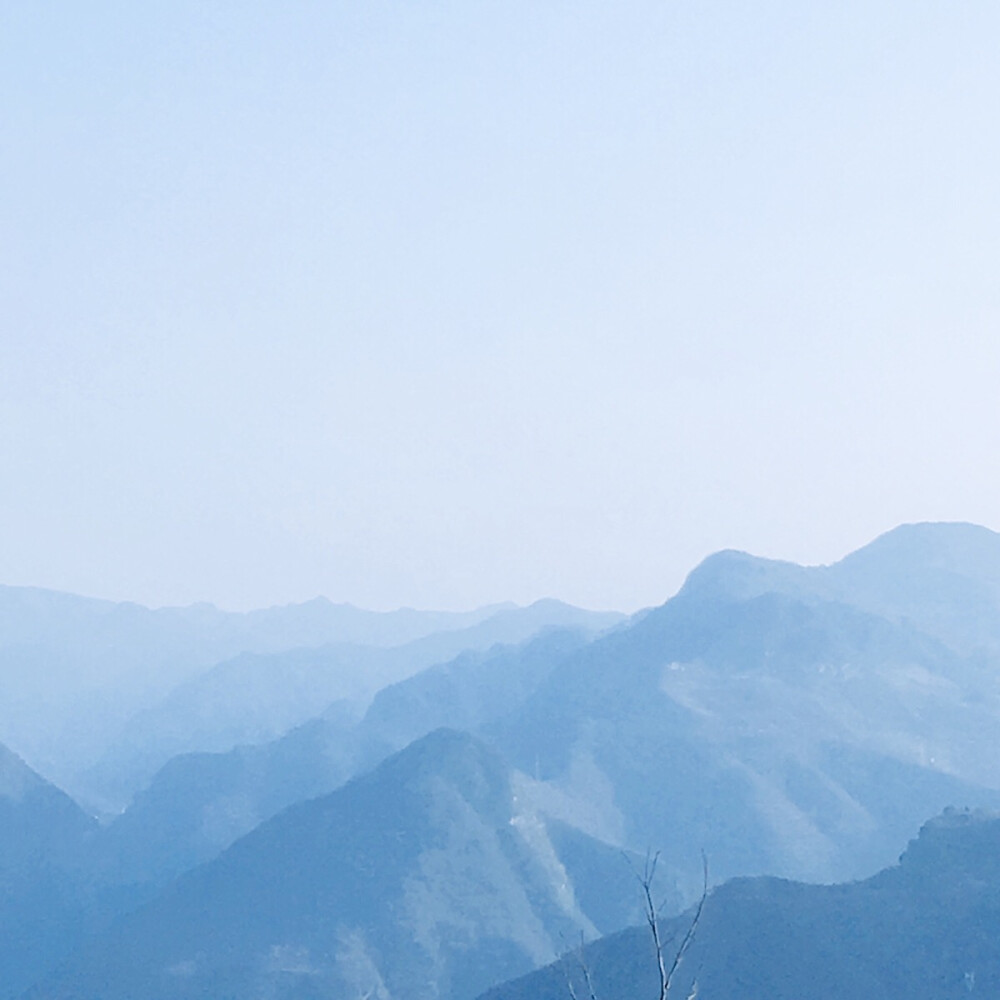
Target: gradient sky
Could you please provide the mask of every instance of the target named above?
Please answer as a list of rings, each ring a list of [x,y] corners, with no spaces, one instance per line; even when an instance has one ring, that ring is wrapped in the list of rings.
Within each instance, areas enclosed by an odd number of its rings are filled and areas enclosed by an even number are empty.
[[[326,596],[367,606],[462,607],[552,595],[585,605],[629,609],[666,600],[700,557],[725,546],[806,562],[829,562],[901,521],[970,520],[1000,529],[1000,4],[959,0],[560,2],[288,2],[122,1],[0,4],[0,580],[157,604],[209,600],[234,609]]]

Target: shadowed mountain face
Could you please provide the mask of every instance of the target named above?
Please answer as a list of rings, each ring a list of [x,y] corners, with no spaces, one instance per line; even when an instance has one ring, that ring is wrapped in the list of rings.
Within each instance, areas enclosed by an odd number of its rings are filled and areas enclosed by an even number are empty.
[[[318,997],[343,996],[469,997],[496,981],[551,960],[567,942],[635,917],[633,902],[600,893],[601,883],[624,868],[617,852],[563,827],[553,831],[521,801],[517,783],[496,755],[469,736],[441,729],[385,761],[377,770],[328,796],[293,806],[239,841],[216,860],[185,875],[157,899],[90,944],[57,975],[28,994],[34,998],[182,1000],[212,996]]]
[[[895,866],[864,882],[831,886],[808,885],[769,878],[737,879],[718,888],[709,899],[692,946],[682,964],[671,994],[686,997],[695,989],[702,1000],[822,1000],[957,1000],[971,996],[995,997],[1000,986],[1000,819],[954,812],[928,823]],[[600,1000],[628,1000],[659,995],[654,953],[648,929],[637,928],[594,942],[583,954]],[[573,958],[485,993],[484,1000],[566,1000],[568,974],[579,980],[579,960]],[[689,915],[664,924],[664,936],[681,935],[688,925]]]
[[[77,857],[81,841],[97,827],[95,821],[89,817],[67,796],[30,769],[20,758],[0,744],[0,872],[6,877],[30,867],[43,864],[65,865]]]
[[[85,906],[84,887],[75,871],[87,840],[96,829],[96,823],[79,809],[73,801],[30,769],[8,749],[0,745],[0,971],[0,998],[14,997],[22,991],[78,938],[79,924]]]

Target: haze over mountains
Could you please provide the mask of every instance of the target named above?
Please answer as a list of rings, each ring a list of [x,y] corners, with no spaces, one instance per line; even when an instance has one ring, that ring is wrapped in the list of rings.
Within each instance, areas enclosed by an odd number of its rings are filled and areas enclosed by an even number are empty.
[[[333,791],[351,777],[375,765],[391,753],[439,727],[456,726],[472,732],[516,708],[557,664],[588,641],[584,632],[553,628],[520,646],[499,646],[485,652],[470,651],[380,691],[360,721],[339,701],[318,717],[265,744],[237,747],[226,753],[191,753],[174,758],[109,826],[102,841],[103,863],[123,881],[160,883],[197,862],[207,860],[288,804]]]
[[[765,903],[787,937],[801,915],[789,901],[842,898],[747,876],[845,883],[891,866],[916,830],[948,807],[1000,808],[1000,535],[975,526],[928,524],[901,527],[830,567],[802,567],[724,551],[700,564],[674,599],[626,620],[546,602],[524,609],[488,609],[477,618],[390,616],[380,640],[356,641],[375,619],[355,618],[353,642],[299,644],[333,625],[332,605],[233,619],[213,611],[131,612],[50,595],[0,642],[60,671],[79,638],[85,667],[77,691],[112,683],[94,665],[101,647],[117,650],[114,670],[127,673],[155,660],[154,632],[187,652],[176,669],[156,660],[176,686],[132,700],[115,733],[87,737],[95,751],[72,771],[77,784],[128,806],[101,826],[14,757],[0,803],[6,803],[11,856],[26,858],[34,814],[16,788],[42,788],[59,809],[43,859],[20,864],[15,907],[51,915],[51,926],[86,929],[38,938],[22,955],[8,954],[7,998],[35,983],[31,997],[379,996],[466,999],[557,958],[581,939],[619,930],[640,918],[635,883],[622,854],[661,850],[660,888],[675,913],[698,891],[702,850],[720,887],[712,898],[698,954],[743,955],[739,927],[771,926],[752,909]],[[934,890],[877,879],[870,892],[907,915],[896,942],[924,933],[914,898],[930,891],[936,908],[961,878],[945,866]],[[863,936],[869,902],[851,903],[837,918]],[[986,902],[956,918],[955,928],[972,928],[973,911],[1000,935]],[[40,697],[44,685],[34,677],[36,717],[48,703],[72,718],[70,702]],[[984,826],[955,820],[927,827],[918,844],[947,831]],[[734,985],[723,969],[700,984],[721,998]],[[780,947],[758,988],[791,997],[772,972]],[[802,927],[820,925],[826,903],[807,902]],[[4,689],[32,694],[6,661]],[[140,622],[116,645],[116,620]],[[1000,892],[992,867],[975,878]],[[918,865],[922,887],[940,860]],[[850,978],[850,990],[871,989],[872,979]],[[67,615],[66,634],[54,633],[57,612]]]
[[[307,603],[240,614],[222,612],[210,605],[155,610],[28,588],[0,587],[0,731],[20,753],[58,782],[105,809],[118,810],[156,768],[174,754],[199,749],[227,749],[239,742],[266,739],[320,712],[334,699],[347,699],[360,709],[382,685],[464,650],[519,640],[550,624],[574,624],[599,630],[624,617],[616,613],[586,612],[555,601],[541,601],[527,608],[499,605],[462,613],[411,610],[376,613],[319,599]]]

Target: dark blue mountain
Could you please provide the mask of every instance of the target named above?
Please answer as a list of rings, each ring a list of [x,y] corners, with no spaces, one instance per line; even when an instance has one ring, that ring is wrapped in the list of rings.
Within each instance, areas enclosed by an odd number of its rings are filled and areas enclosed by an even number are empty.
[[[993,997],[1000,992],[1000,818],[954,811],[926,824],[896,865],[863,882],[823,887],[769,878],[732,880],[712,892],[670,994],[702,1000],[865,1000],[963,1000],[968,997]],[[566,1000],[568,975],[583,990],[581,958],[590,975],[598,1000],[628,1000],[658,996],[659,987],[651,936],[642,926],[603,939],[554,965],[487,992],[481,1000]],[[662,926],[664,937],[678,942],[692,919],[688,914]]]
[[[518,781],[494,753],[469,735],[439,729],[330,795],[290,807],[231,846],[221,857],[184,875],[157,898],[88,943],[54,975],[28,993],[32,1000],[125,1000],[187,1000],[230,997],[404,996],[414,999],[471,997],[487,986],[552,959],[567,943],[636,918],[636,902],[631,892],[601,892],[602,884],[628,883],[620,853],[568,829],[552,829],[521,794]]]

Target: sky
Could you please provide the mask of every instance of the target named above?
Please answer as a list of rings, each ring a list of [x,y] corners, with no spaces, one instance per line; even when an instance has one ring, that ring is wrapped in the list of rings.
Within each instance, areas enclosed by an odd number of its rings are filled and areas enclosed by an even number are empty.
[[[369,607],[464,607],[553,596],[587,606],[630,610],[666,600],[701,557],[727,546],[806,563],[831,562],[902,521],[967,520],[1000,529],[1000,128],[1000,6],[990,0],[870,0],[808,5],[798,0],[266,2],[60,1],[0,7],[0,582],[162,605],[205,600],[236,610],[325,596]]]

